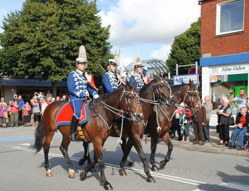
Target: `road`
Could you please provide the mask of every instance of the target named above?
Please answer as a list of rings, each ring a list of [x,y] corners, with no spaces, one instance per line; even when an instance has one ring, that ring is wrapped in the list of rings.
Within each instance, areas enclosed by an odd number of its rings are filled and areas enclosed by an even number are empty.
[[[131,159],[135,161],[135,166],[131,168],[127,166],[127,176],[121,177],[118,172],[120,160],[122,156],[121,149],[117,145],[117,138],[110,138],[106,142],[104,148],[105,171],[107,179],[112,185],[115,190],[141,190],[145,191],[156,190],[184,190],[199,191],[203,190],[222,191],[249,190],[249,157],[225,154],[190,151],[180,148],[174,147],[171,159],[165,168],[156,173],[152,173],[157,183],[147,183],[143,172],[143,168],[139,158],[134,148],[130,155]],[[69,147],[69,154],[73,162],[76,172],[76,176],[74,179],[68,178],[66,162],[62,156],[59,147],[61,140],[61,134],[57,133],[52,142],[50,153],[50,164],[54,177],[45,177],[44,160],[43,151],[35,155],[33,147],[34,140],[33,136],[35,127],[19,127],[17,128],[0,128],[0,165],[1,169],[0,178],[1,183],[0,186],[0,191],[18,191],[23,190],[27,191],[62,190],[104,190],[98,172],[89,173],[85,181],[79,181],[79,175],[83,167],[78,166],[78,161],[82,154],[82,144],[77,142],[71,143]],[[156,156],[156,160],[159,164],[167,150],[164,144],[159,144]],[[146,153],[147,160],[149,157],[150,149],[150,145],[143,142],[143,146]],[[91,146],[91,156],[93,151]]]

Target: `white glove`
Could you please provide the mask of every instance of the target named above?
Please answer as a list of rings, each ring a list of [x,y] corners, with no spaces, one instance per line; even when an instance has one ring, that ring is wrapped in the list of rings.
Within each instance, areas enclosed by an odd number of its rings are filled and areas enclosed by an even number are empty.
[[[84,97],[89,97],[89,93],[86,89],[84,92]]]
[[[100,96],[97,94],[96,94],[92,97],[95,99],[96,99]]]

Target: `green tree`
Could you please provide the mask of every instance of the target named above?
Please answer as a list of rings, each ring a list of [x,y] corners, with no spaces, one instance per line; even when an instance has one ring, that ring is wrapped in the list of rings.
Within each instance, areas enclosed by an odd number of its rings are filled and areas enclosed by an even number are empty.
[[[82,0],[26,0],[21,11],[12,12],[4,19],[3,26],[4,31],[0,36],[0,41],[2,48],[0,52],[0,74],[17,76],[25,78],[31,78],[39,76],[44,80],[51,81],[53,86],[53,95],[56,95],[57,82],[67,78],[68,73],[72,71],[75,67],[75,60],[78,55],[78,49],[81,44],[85,45],[88,59],[88,72],[92,73],[98,86],[103,71],[96,63],[106,63],[110,55],[111,44],[107,41],[109,37],[109,27],[101,27],[101,19],[97,14],[96,1]]]
[[[183,65],[191,64],[195,64],[196,61],[199,62],[200,56],[200,24],[201,19],[199,17],[198,21],[193,23],[189,29],[180,35],[175,37],[175,39],[171,49],[171,51],[168,58],[166,62],[166,64],[173,75],[177,74],[176,73],[176,64]],[[191,67],[180,67],[178,71],[179,71],[179,74],[187,74],[187,73],[190,68]]]

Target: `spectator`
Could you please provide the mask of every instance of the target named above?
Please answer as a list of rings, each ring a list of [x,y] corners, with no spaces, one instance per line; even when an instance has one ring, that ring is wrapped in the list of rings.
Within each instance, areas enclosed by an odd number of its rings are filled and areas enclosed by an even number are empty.
[[[34,118],[35,126],[37,126],[39,121],[40,121],[40,113],[41,109],[40,111],[40,105],[37,98],[35,98],[31,100],[31,102],[33,109]]]
[[[243,150],[244,144],[243,142],[244,138],[245,134],[246,136],[248,126],[249,124],[249,114],[246,107],[242,106],[241,108],[240,106],[240,114],[239,112],[236,118],[236,126],[233,131],[231,138],[231,143],[229,149],[235,148],[235,142],[238,135],[238,150]]]
[[[42,116],[45,110],[48,105],[46,101],[44,100],[46,99],[41,99],[41,108]]]
[[[220,120],[219,122],[220,126],[219,133],[220,139],[220,143],[218,143],[218,145],[222,145],[225,144],[225,146],[228,146],[229,140],[229,119],[232,113],[232,111],[229,105],[229,101],[227,97],[223,97],[221,101],[223,107],[219,109],[218,110],[217,112],[220,116]]]
[[[50,91],[51,90],[47,90],[46,98],[52,97],[52,95]]]
[[[7,109],[7,105],[4,101],[4,100],[3,96],[1,99],[0,106],[0,126],[4,127],[8,126],[6,124],[6,117],[7,119],[6,115]]]
[[[23,122],[25,126],[30,126],[31,116],[31,110],[32,112],[31,107],[27,101],[23,107]]]
[[[204,130],[205,142],[209,142],[210,141],[209,130],[209,125],[210,117],[212,110],[213,107],[210,101],[210,97],[209,96],[205,96],[204,101],[205,103],[202,105],[205,107],[206,113],[206,125],[204,126]]]
[[[51,102],[51,98],[53,97],[50,97],[46,98],[46,102],[48,106]]]
[[[63,95],[61,99],[60,100],[60,101],[64,101],[67,102],[67,98],[66,95]]]
[[[178,141],[181,141],[182,139],[181,130],[180,121],[181,115],[183,112],[184,111],[182,107],[183,107],[184,106],[182,102],[180,105],[181,107],[178,107],[175,112],[175,123],[176,129],[178,136]]]
[[[22,95],[19,95],[18,98],[18,102],[19,108],[18,115],[19,123],[22,124],[22,113],[23,115],[22,110],[24,103],[24,102],[22,98]]]
[[[16,127],[14,126],[18,127],[18,112],[19,106],[17,102],[18,101],[13,101],[10,106],[11,108],[10,123],[10,127]]]
[[[60,101],[60,96],[57,96],[56,99],[56,101]]]
[[[186,139],[186,142],[189,142],[189,130],[192,114],[190,109],[189,109],[187,104],[185,102],[185,106],[181,119],[182,123],[180,124],[183,124],[183,129],[184,127],[182,138],[182,142],[185,142]]]
[[[202,103],[200,99],[198,102],[198,112],[193,115],[193,126],[195,138],[195,141],[192,143],[195,144],[203,145],[205,144],[204,140],[205,142],[204,132],[203,128],[206,124],[206,111],[204,106],[202,106]],[[199,144],[200,139],[201,141]]]
[[[233,91],[230,91],[230,94],[229,99],[230,103],[235,102],[237,102],[237,114],[239,113],[240,109],[242,106],[246,106],[247,104],[246,94],[246,90],[245,88],[241,88],[240,91],[240,96],[238,96],[233,99],[232,100],[231,96],[233,93]]]
[[[13,94],[13,98],[12,101],[16,101],[18,98],[17,99],[17,94]]]
[[[53,96],[51,99],[51,103],[54,102],[55,102],[55,98]]]

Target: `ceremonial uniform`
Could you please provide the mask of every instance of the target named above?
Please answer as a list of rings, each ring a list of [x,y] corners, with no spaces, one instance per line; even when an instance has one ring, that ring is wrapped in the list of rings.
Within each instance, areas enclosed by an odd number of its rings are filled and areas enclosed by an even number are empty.
[[[141,88],[145,85],[144,80],[142,75],[136,73],[130,77],[130,81],[129,82],[131,86],[133,86],[136,80],[137,84],[136,91],[139,92]]]
[[[115,73],[108,71],[110,72],[107,72],[104,74],[102,82],[105,88],[105,92],[106,94],[110,93],[114,91],[120,87],[122,86],[121,82],[120,82],[115,74]]]
[[[80,117],[81,111],[82,106],[84,102],[88,99],[91,94],[94,98],[94,96],[98,96],[97,90],[94,86],[94,82],[89,79],[91,79],[89,74],[85,74],[85,73],[77,69],[76,70],[70,73],[69,72],[67,83],[68,88],[70,96],[71,104],[73,108],[74,112],[74,115],[78,118]],[[88,77],[89,80],[87,80]]]

